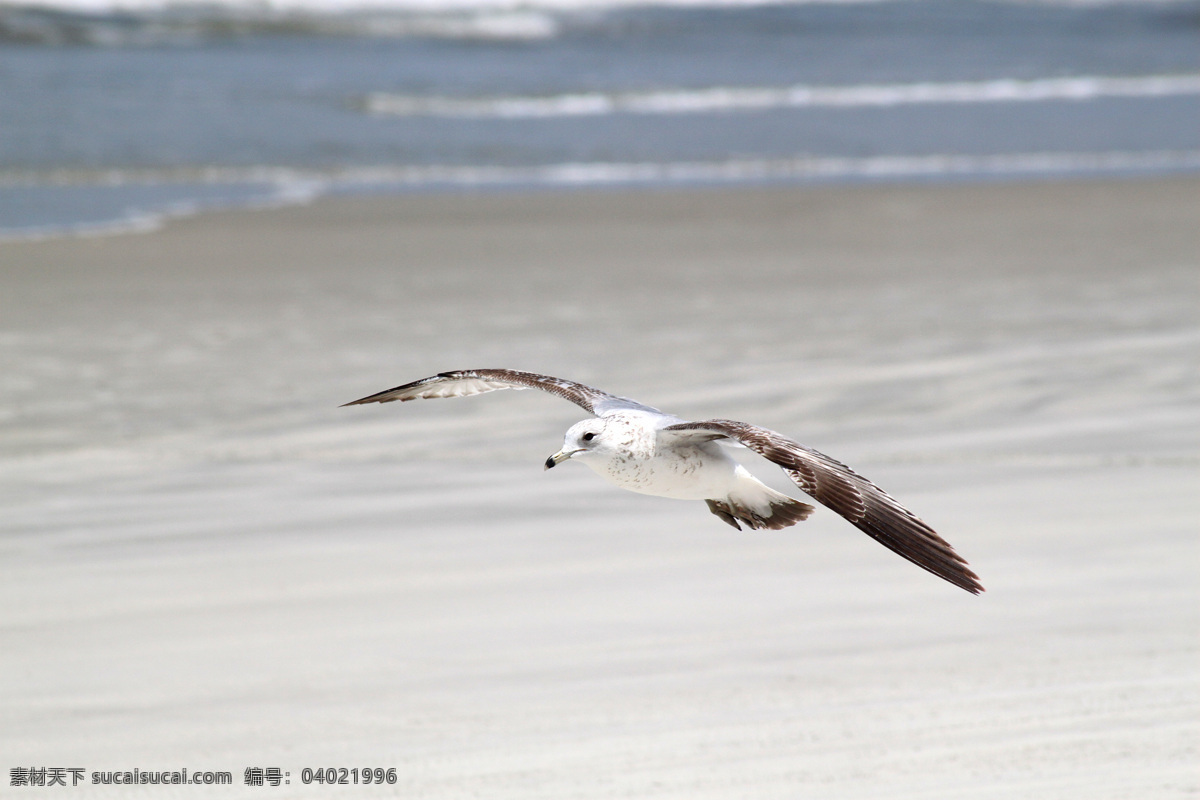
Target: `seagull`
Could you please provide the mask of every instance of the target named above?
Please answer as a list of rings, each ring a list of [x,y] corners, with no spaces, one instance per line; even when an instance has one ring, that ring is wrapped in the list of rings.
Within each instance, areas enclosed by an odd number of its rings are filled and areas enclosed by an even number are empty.
[[[640,493],[677,499],[704,500],[712,513],[736,529],[784,529],[808,518],[814,507],[768,487],[725,451],[723,445],[744,446],[776,465],[807,495],[834,511],[890,550],[937,576],[975,595],[985,590],[964,559],[929,526],[870,481],[843,464],[770,429],[728,419],[688,421],[633,400],[566,379],[507,369],[479,369],[445,372],[355,400],[343,406],[468,396],[504,389],[538,389],[571,401],[595,416],[568,428],[562,448],[545,460],[546,471],[568,460],[581,462],[618,487]]]

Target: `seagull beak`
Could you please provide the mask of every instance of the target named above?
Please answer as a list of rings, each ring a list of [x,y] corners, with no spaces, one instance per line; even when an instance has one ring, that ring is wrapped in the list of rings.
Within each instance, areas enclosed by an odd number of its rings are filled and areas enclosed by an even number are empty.
[[[545,469],[547,470],[556,466],[560,463],[571,458],[575,454],[582,451],[579,449],[569,451],[561,450],[548,458],[545,463]]]

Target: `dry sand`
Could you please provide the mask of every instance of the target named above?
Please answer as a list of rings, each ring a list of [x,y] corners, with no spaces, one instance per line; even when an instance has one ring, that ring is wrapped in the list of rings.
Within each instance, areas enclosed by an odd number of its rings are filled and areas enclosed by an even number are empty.
[[[1200,589],[1197,566],[1200,508],[1200,180],[1183,179],[1063,184],[734,190],[339,199],[304,208],[202,216],[144,235],[0,245],[0,752],[4,767],[231,771],[236,787],[87,787],[70,796],[521,798],[1175,798],[1200,796]],[[723,415],[773,427],[852,464],[932,523],[973,563],[990,591],[975,598],[900,560],[827,510],[786,532],[734,533],[699,504],[643,497],[608,488],[585,468],[541,469],[579,410],[547,395],[507,392],[468,400],[340,409],[337,404],[444,369],[503,365],[573,377],[695,419]],[[398,783],[380,788],[302,786],[302,768],[395,766]],[[283,768],[291,785],[253,790],[240,784],[248,766]]]

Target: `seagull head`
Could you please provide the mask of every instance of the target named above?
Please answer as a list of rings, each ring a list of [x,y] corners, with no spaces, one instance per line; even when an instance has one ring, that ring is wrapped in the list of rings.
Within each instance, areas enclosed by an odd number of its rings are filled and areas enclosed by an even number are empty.
[[[573,425],[565,434],[563,448],[548,458],[545,463],[545,469],[549,469],[569,459],[576,458],[585,458],[604,450],[605,441],[603,435],[606,422],[602,419],[588,419]]]

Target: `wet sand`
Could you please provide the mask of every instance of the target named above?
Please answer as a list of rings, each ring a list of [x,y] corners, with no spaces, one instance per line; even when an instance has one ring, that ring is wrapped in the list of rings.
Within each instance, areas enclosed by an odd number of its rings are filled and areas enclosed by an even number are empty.
[[[143,235],[0,244],[0,353],[0,747],[5,767],[231,771],[236,788],[92,787],[94,796],[276,796],[780,798],[1178,798],[1200,794],[1200,594],[1197,531],[1200,507],[1200,180],[1185,178],[1020,185],[814,188],[336,199],[301,208],[201,216]],[[974,598],[894,556],[826,509],[787,531],[735,533],[699,504],[644,497],[611,489],[583,467],[541,470],[580,410],[547,395],[513,391],[462,400],[340,409],[339,404],[440,370],[490,366],[515,367],[578,379],[690,418],[729,417],[766,425],[851,464],[932,524],[973,563],[989,592]],[[303,768],[396,767],[397,784],[381,787],[304,787]],[[260,765],[290,772],[289,786],[244,788],[243,770]],[[747,462],[779,489],[789,485],[769,464]]]

